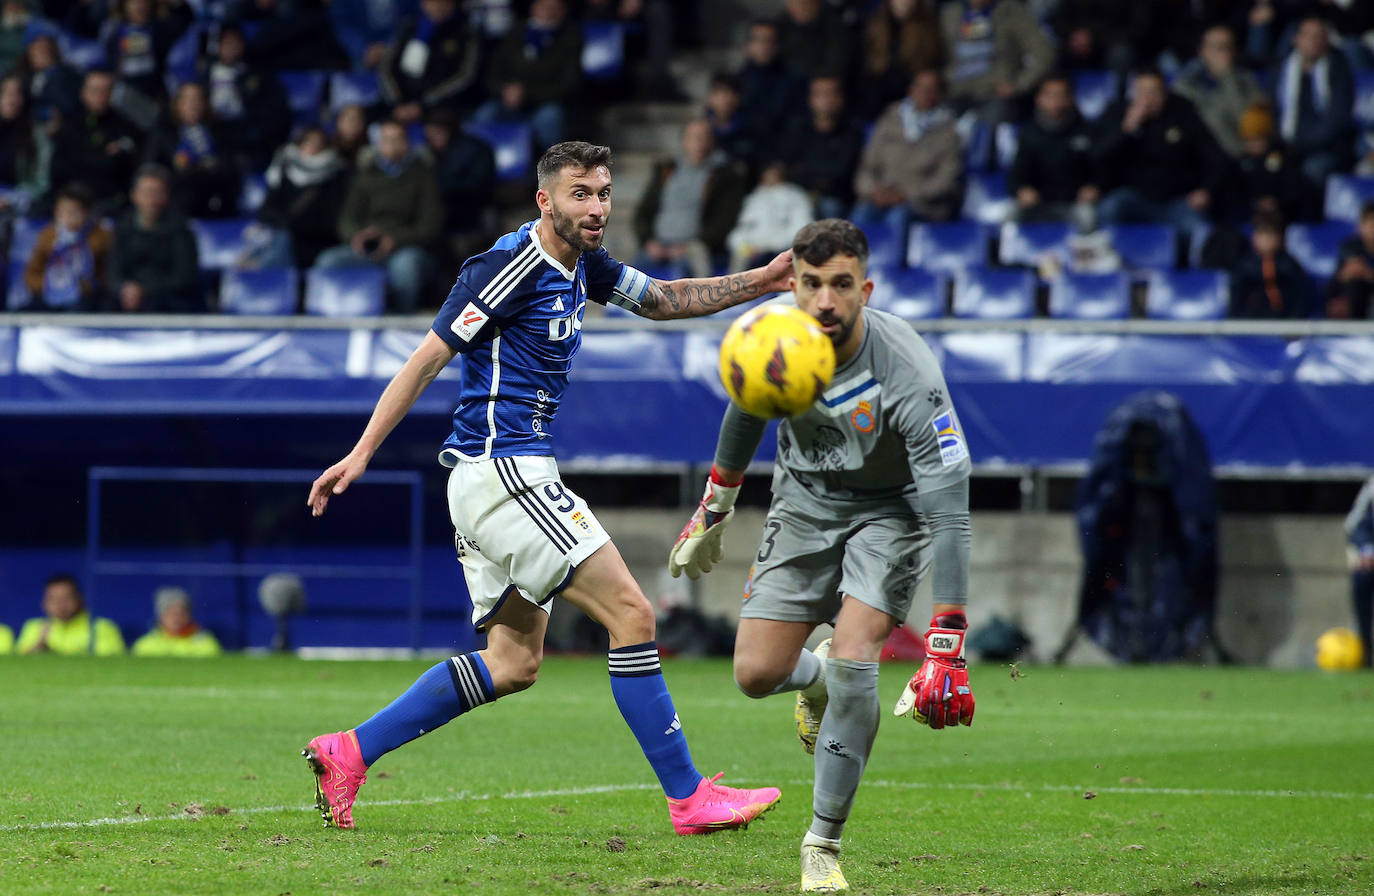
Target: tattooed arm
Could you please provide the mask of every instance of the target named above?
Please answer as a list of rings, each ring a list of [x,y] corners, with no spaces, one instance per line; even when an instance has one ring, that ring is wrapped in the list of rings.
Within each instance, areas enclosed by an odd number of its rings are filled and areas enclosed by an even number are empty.
[[[792,282],[792,252],[788,250],[779,254],[765,266],[740,273],[710,278],[696,278],[667,281],[652,279],[640,305],[639,315],[660,321],[708,315],[767,294],[789,290]]]

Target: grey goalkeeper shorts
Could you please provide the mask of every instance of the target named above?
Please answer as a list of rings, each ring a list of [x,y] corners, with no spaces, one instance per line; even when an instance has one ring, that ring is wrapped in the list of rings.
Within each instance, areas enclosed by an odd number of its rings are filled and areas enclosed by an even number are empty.
[[[765,521],[761,542],[745,588],[741,618],[820,623],[833,621],[846,594],[901,621],[907,617],[916,589],[930,565],[929,538],[917,514],[904,504],[888,510],[861,513],[842,520],[810,515],[776,497]]]

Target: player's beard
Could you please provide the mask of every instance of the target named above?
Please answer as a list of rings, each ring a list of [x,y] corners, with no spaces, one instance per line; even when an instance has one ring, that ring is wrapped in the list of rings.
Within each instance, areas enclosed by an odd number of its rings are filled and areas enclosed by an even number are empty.
[[[817,322],[824,326],[838,323],[837,329],[827,334],[833,344],[837,349],[847,343],[853,333],[861,310],[856,309],[854,315],[847,319],[841,318],[837,315],[827,313],[816,317]]]
[[[585,236],[579,223],[571,216],[562,214],[555,205],[552,211],[552,221],[555,234],[578,252],[595,251],[600,248],[604,234],[605,223],[604,219],[600,222],[602,229],[593,239]]]

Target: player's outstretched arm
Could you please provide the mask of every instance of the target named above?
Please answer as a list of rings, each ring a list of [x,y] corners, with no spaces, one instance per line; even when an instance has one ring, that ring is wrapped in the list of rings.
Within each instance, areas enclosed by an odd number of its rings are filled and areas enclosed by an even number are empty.
[[[792,288],[792,252],[786,249],[764,266],[740,273],[708,278],[688,278],[670,281],[652,279],[640,305],[639,314],[650,319],[663,320],[687,318],[708,315],[767,294],[786,291]]]
[[[456,353],[431,330],[384,390],[362,435],[349,454],[326,470],[313,482],[307,502],[313,516],[321,516],[325,511],[331,496],[342,494],[352,482],[361,477],[374,454],[384,440],[410,409],[418,398]]]

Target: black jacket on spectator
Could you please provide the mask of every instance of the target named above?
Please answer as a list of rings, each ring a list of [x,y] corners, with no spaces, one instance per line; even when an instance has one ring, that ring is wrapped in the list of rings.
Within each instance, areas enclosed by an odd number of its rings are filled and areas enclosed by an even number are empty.
[[[862,128],[850,118],[841,118],[835,127],[827,132],[817,131],[811,118],[797,118],[784,136],[781,146],[781,157],[786,163],[786,178],[817,197],[836,198],[849,205],[854,201],[853,182],[863,149],[864,137]]]
[[[150,312],[196,312],[205,310],[203,298],[197,288],[198,255],[194,237],[183,217],[169,211],[149,230],[138,225],[136,211],[131,210],[122,217],[117,224],[107,269],[110,294],[117,296],[123,283],[133,281],[144,289],[143,310]]]
[[[1243,256],[1232,273],[1230,317],[1249,319],[1299,319],[1309,317],[1312,309],[1312,282],[1310,277],[1284,248],[1275,254],[1275,279],[1280,299],[1278,308],[1275,308],[1266,289],[1260,257],[1252,251]]]
[[[503,84],[517,82],[524,86],[526,106],[567,101],[580,88],[582,73],[581,62],[582,32],[577,20],[567,18],[557,30],[548,46],[534,55],[526,47],[524,22],[509,30],[494,52],[488,76],[488,85],[495,94]]]
[[[183,136],[179,125],[168,123],[149,136],[145,154],[146,160],[166,166],[173,174],[172,203],[188,217],[199,218],[231,217],[236,214],[238,200],[242,185],[241,175],[233,157],[232,129],[217,123],[205,125],[210,144],[192,154],[183,143]]]
[[[1261,199],[1272,199],[1276,204],[1285,221],[1320,219],[1322,211],[1323,196],[1313,189],[1302,173],[1299,160],[1276,141],[1263,155],[1242,154],[1234,163],[1235,196],[1232,205],[1237,216],[1248,219]]]
[[[246,40],[248,58],[278,70],[346,69],[352,64],[348,54],[336,39],[325,0],[277,0],[271,3],[261,3],[256,0],[229,0],[225,19],[245,24],[252,35]]]
[[[1055,127],[1043,122],[1039,115],[1034,116],[1021,128],[1016,155],[1007,175],[1007,189],[1013,195],[1023,187],[1033,187],[1039,194],[1042,203],[1074,203],[1082,186],[1099,183],[1093,155],[1094,138],[1090,124],[1075,110],[1071,110],[1063,123]]]
[[[66,120],[56,135],[52,160],[50,182],[58,185],[78,181],[87,185],[102,204],[122,197],[128,189],[138,157],[138,134],[122,116],[111,110],[98,117],[83,109],[77,117]],[[112,144],[118,144],[120,151],[112,153],[106,150]]]
[[[411,16],[400,24],[378,69],[383,97],[390,107],[416,101],[426,108],[448,104],[473,105],[480,99],[480,36],[460,9],[445,21],[436,25],[428,44],[428,54],[423,71],[418,77],[402,71],[401,64],[407,45],[416,37],[418,18]]]
[[[1119,101],[1101,118],[1095,150],[1095,167],[1105,182],[1100,185],[1104,190],[1119,187],[1132,187],[1145,198],[1154,201],[1167,201],[1180,198],[1199,188],[1207,189],[1215,197],[1224,180],[1226,165],[1224,154],[1190,102],[1170,93],[1164,107],[1158,116],[1143,123],[1134,135],[1124,134],[1120,126],[1129,101]]]
[[[738,73],[741,100],[739,113],[743,117],[750,132],[769,141],[786,132],[795,116],[808,116],[804,86],[783,66],[779,59],[766,68],[747,62]]]
[[[39,120],[47,121],[55,110],[64,120],[80,114],[81,108],[79,97],[83,77],[71,66],[64,63],[59,63],[44,71],[30,73],[27,84],[30,105]]]
[[[800,25],[784,14],[779,20],[778,37],[779,56],[794,76],[801,80],[822,76],[834,76],[843,78],[848,76],[858,41],[854,22],[850,21],[851,13],[838,10],[832,5],[822,4],[819,13],[813,21]]]
[[[235,118],[226,117],[220,109],[216,109],[230,146],[250,169],[263,170],[270,161],[276,148],[288,139],[292,125],[291,112],[285,90],[274,73],[259,65],[246,63],[233,80],[241,102],[242,115]],[[215,104],[208,71],[201,80],[213,108]]]
[[[295,265],[300,268],[309,268],[321,251],[338,243],[337,223],[349,182],[349,167],[332,150],[311,160],[303,160],[294,146],[287,145],[277,153],[266,173],[269,190],[257,218],[266,224],[288,230],[291,234]]]
[[[469,233],[482,228],[485,219],[484,213],[490,207],[496,180],[496,168],[495,157],[491,146],[479,138],[460,131],[454,134],[445,152],[441,154],[434,153],[433,167],[439,186],[444,212],[444,233]]]

